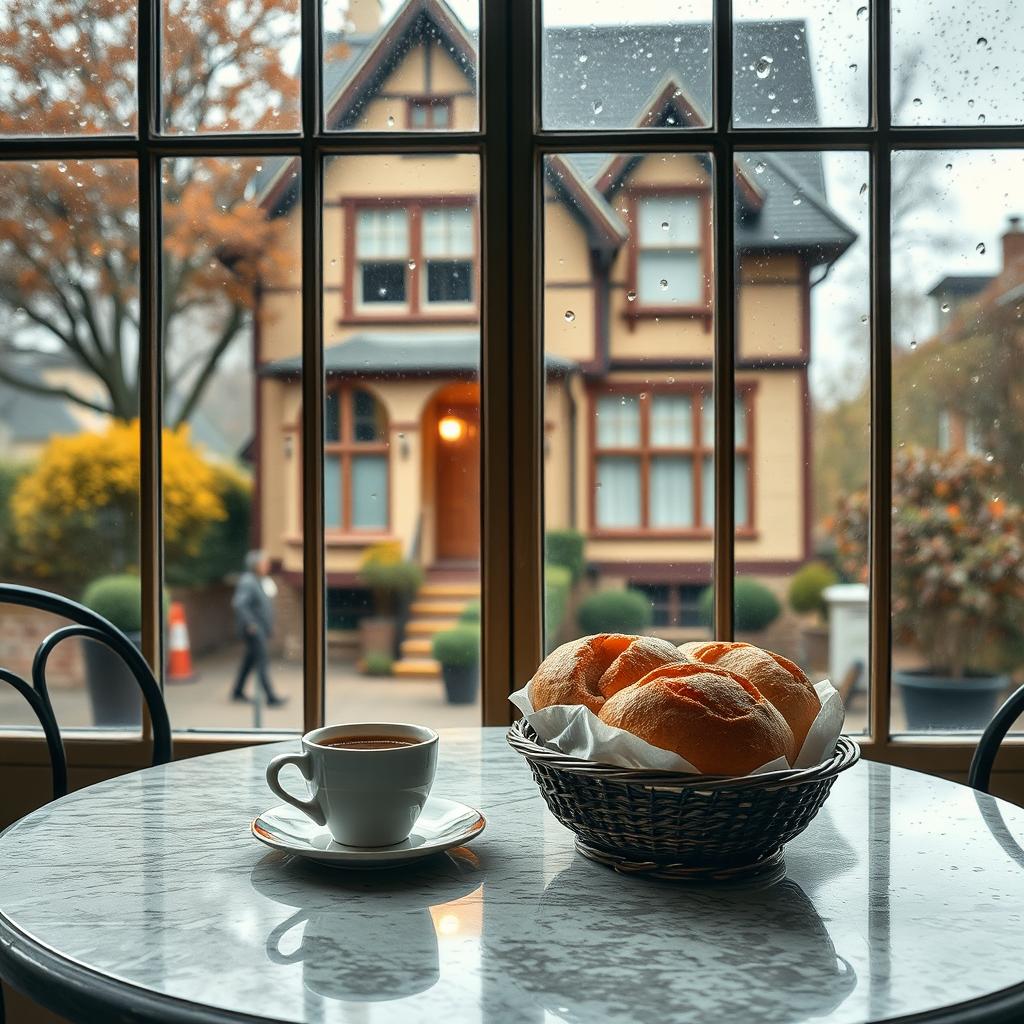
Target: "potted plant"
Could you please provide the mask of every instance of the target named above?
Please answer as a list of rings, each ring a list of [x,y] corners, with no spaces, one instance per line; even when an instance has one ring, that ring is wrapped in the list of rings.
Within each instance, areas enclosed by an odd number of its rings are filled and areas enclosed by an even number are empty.
[[[86,671],[86,681],[95,725],[110,727],[137,727],[141,721],[141,690],[134,676],[121,657],[104,644],[84,637],[82,645]],[[87,586],[81,602],[122,631],[139,648],[141,644],[141,581],[137,576],[125,574],[100,577]]]
[[[824,598],[824,591],[838,582],[838,577],[831,567],[822,561],[812,561],[796,572],[791,581],[788,593],[788,603],[794,612],[802,616],[815,616],[814,620],[802,623],[801,630],[802,663],[806,666],[821,668],[829,664],[829,631],[827,603]]]
[[[411,598],[416,594],[423,582],[423,571],[418,565],[404,558],[398,542],[382,542],[369,547],[361,563],[360,578],[373,594],[374,615],[363,618],[360,622],[361,649],[363,658],[372,653],[387,653],[393,658],[399,657],[400,636],[399,621],[406,616]]]
[[[782,610],[779,600],[768,587],[754,579],[743,577],[737,577],[734,582],[734,625],[737,633],[758,634],[774,623],[780,615]],[[714,595],[712,587],[708,587],[701,594],[699,600],[699,610],[702,622],[709,628],[713,627],[713,605]]]
[[[938,453],[909,448],[898,453],[894,461],[892,539],[893,572],[892,601],[894,640],[917,649],[920,665],[894,671],[893,679],[901,691],[909,729],[976,730],[986,726],[1010,680],[1006,672],[1014,645],[1019,643],[1024,601],[1024,509],[998,494],[998,468],[984,458],[956,452]],[[862,491],[843,500],[836,523],[839,554],[854,572],[865,564],[867,552],[868,495]]]
[[[448,702],[452,704],[469,704],[475,701],[480,686],[480,637],[478,629],[468,624],[460,624],[452,629],[439,632],[433,638],[433,656],[440,664]]]

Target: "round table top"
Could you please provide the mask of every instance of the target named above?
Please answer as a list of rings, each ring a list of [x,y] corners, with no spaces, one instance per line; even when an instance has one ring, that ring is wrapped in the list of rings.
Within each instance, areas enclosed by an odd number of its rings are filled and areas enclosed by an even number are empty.
[[[477,805],[489,820],[486,831],[469,847],[404,870],[355,873],[309,865],[268,850],[249,836],[250,819],[277,802],[265,787],[264,768],[273,755],[298,748],[294,741],[200,757],[106,781],[34,812],[0,836],[0,972],[72,1020],[111,1020],[115,1009],[130,1020],[341,1022],[546,1022],[551,1021],[866,1022],[927,1013],[949,1021],[1024,1019],[1024,856],[1013,837],[1024,839],[1024,811],[951,783],[914,772],[863,762],[839,778],[826,805],[807,831],[786,848],[786,879],[766,887],[695,887],[619,875],[576,854],[571,835],[548,814],[524,762],[506,745],[502,729],[444,731],[435,794]]]

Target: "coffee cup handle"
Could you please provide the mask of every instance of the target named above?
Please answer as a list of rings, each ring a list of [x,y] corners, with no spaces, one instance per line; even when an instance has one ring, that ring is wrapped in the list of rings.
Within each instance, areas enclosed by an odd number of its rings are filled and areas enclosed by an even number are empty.
[[[280,755],[274,758],[267,767],[266,776],[268,786],[279,798],[303,812],[321,827],[326,826],[326,818],[318,802],[314,799],[304,800],[290,794],[280,785],[279,774],[283,767],[290,765],[296,766],[307,781],[311,781],[314,770],[309,753]]]

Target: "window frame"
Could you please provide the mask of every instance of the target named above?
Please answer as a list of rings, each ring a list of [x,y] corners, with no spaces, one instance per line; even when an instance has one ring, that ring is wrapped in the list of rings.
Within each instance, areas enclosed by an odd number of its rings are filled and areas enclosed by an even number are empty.
[[[453,97],[449,94],[432,95],[425,94],[421,95],[410,95],[406,97],[406,121],[405,126],[408,131],[424,132],[429,131],[447,131],[452,122],[453,108]],[[415,109],[424,109],[430,112],[430,124],[419,126],[413,125]],[[446,110],[446,123],[440,126],[433,123],[433,112],[440,107]]]
[[[713,102],[708,126],[569,131],[544,130],[540,124],[541,0],[484,0],[478,40],[479,128],[468,131],[327,131],[322,122],[322,41],[320,0],[301,0],[301,131],[189,136],[160,135],[159,3],[140,0],[137,21],[137,134],[4,139],[5,160],[130,159],[138,169],[140,241],[140,513],[143,653],[152,666],[163,665],[160,316],[161,159],[188,156],[295,156],[301,163],[302,418],[303,558],[303,726],[312,730],[324,721],[325,619],[322,455],[324,418],[322,178],[325,158],[353,153],[402,154],[465,153],[481,158],[481,285],[483,455],[482,536],[483,723],[497,725],[509,722],[508,681],[528,678],[542,653],[543,388],[540,308],[543,291],[539,217],[545,156],[577,152],[710,154],[713,162],[712,286],[719,299],[713,316],[715,427],[714,632],[724,640],[734,635],[733,590],[736,569],[733,512],[733,419],[729,413],[736,375],[736,271],[733,162],[737,153],[848,150],[866,151],[870,165],[871,416],[870,703],[867,735],[860,741],[866,756],[929,771],[965,772],[974,748],[975,736],[893,736],[890,724],[892,627],[890,622],[892,457],[891,154],[900,150],[1024,148],[1024,125],[901,126],[891,123],[891,0],[870,0],[869,124],[859,127],[739,128],[732,124],[733,64],[732,0],[712,0]],[[82,767],[137,767],[146,763],[149,728],[144,718],[142,738],[68,736],[69,754]],[[175,737],[184,756],[278,738],[266,732]],[[43,765],[46,753],[37,734],[4,732],[8,763]],[[1010,736],[1003,745],[1001,769],[1024,773],[1024,739]]]
[[[658,384],[654,390],[649,384],[633,382],[612,382],[588,389],[586,410],[589,418],[588,437],[588,535],[596,539],[643,540],[711,540],[714,534],[714,524],[705,524],[703,514],[704,467],[706,458],[714,455],[714,445],[704,437],[702,408],[711,392],[710,382],[695,380]],[[650,527],[651,464],[657,457],[689,457],[692,467],[694,513],[692,526]],[[640,522],[636,527],[604,527],[598,522],[597,499],[598,461],[608,457],[634,458],[640,462]],[[601,446],[598,440],[598,407],[602,398],[636,395],[638,401],[639,423],[639,440],[636,446]],[[685,396],[690,398],[693,442],[690,446],[658,446],[651,442],[651,424],[654,399],[663,396]],[[744,407],[745,441],[736,447],[736,456],[746,456],[747,498],[747,523],[737,527],[737,539],[754,540],[758,537],[753,467],[755,455],[754,432],[756,381],[739,381],[736,388],[736,402]]]
[[[436,325],[475,324],[480,320],[481,298],[481,261],[480,212],[476,196],[459,194],[420,195],[382,200],[365,197],[344,197],[334,202],[342,211],[342,267],[341,274],[342,312],[336,323],[340,326],[365,325],[399,326],[417,323]],[[473,252],[470,258],[472,301],[464,303],[431,303],[426,300],[426,259],[423,253],[423,224],[425,211],[448,207],[470,210],[473,226]],[[408,214],[409,250],[402,262],[405,266],[406,300],[402,303],[363,303],[360,279],[361,262],[357,254],[358,217],[362,210],[404,209]]]
[[[383,404],[374,392],[361,382],[328,381],[325,395],[337,395],[339,418],[339,440],[327,440],[325,432],[324,449],[325,459],[334,456],[340,459],[341,485],[341,524],[337,527],[325,526],[326,543],[330,544],[332,540],[357,538],[361,540],[390,538],[393,519],[393,503],[392,467],[389,438],[390,426]],[[367,455],[384,456],[387,484],[386,522],[380,526],[360,528],[353,525],[353,508],[352,467],[356,458]],[[371,442],[358,441],[355,437],[354,401],[356,392],[367,393],[384,414],[384,440]]]
[[[712,307],[713,296],[711,246],[711,196],[709,187],[692,184],[680,186],[631,184],[627,186],[625,199],[628,221],[632,227],[629,237],[627,273],[628,289],[636,295],[635,301],[629,303],[623,314],[627,320],[660,319],[674,318],[702,320],[705,330],[710,330],[713,316]],[[639,265],[642,254],[647,251],[662,252],[672,249],[689,251],[697,253],[699,267],[701,300],[693,304],[667,303],[649,303],[643,301],[639,278]],[[681,196],[698,198],[698,212],[699,241],[696,247],[671,246],[665,247],[642,245],[640,239],[640,220],[643,201],[649,198],[671,198]]]

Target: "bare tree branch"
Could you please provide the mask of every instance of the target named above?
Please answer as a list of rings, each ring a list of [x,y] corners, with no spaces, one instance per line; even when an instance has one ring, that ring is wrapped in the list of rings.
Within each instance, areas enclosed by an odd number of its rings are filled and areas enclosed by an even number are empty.
[[[26,380],[0,366],[0,381],[5,383],[19,390],[46,397],[61,398],[97,412],[107,415],[111,414],[110,408],[103,406],[96,402],[90,400],[66,387],[48,385]]]

